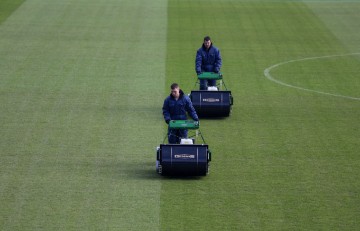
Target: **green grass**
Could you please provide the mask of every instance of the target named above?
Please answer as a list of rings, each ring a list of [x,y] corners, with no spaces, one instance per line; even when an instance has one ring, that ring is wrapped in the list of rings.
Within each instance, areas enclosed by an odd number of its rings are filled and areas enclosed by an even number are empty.
[[[0,4],[1,8],[0,9],[0,24],[4,21],[10,16],[12,12],[16,10],[25,0],[2,0]]]
[[[18,8],[8,1],[1,1],[0,9],[5,12],[0,28],[0,136],[0,230],[356,230],[359,226],[360,180],[359,163],[360,112],[359,101],[286,87],[269,80],[264,76],[264,70],[273,65],[292,60],[341,54],[358,53],[360,2],[296,1],[204,1],[146,0],[127,1],[103,0],[59,1],[27,0]],[[222,69],[227,87],[233,92],[234,104],[232,114],[228,119],[201,119],[201,131],[213,154],[209,175],[201,178],[164,178],[155,173],[155,147],[161,143],[166,133],[166,127],[161,114],[161,106],[172,82],[178,82],[186,93],[193,89],[195,82],[194,57],[205,35],[210,35],[221,50],[224,63]],[[279,66],[269,72],[273,77],[286,83],[308,89],[359,98],[359,55],[292,62]]]
[[[235,103],[231,117],[223,120],[201,120],[202,131],[213,152],[213,158],[210,175],[200,181],[180,181],[168,180],[162,184],[161,208],[163,230],[280,230],[330,230],[355,229],[359,198],[358,168],[359,102],[321,95],[284,87],[264,79],[263,69],[280,62],[309,57],[356,52],[358,50],[348,50],[324,23],[314,12],[320,9],[327,10],[328,6],[317,3],[314,10],[311,3],[287,2],[209,1],[205,5],[200,1],[169,1],[168,57],[172,57],[167,66],[167,73],[171,80],[178,79],[188,91],[193,87],[194,77],[193,67],[195,51],[201,44],[203,36],[209,34],[221,49],[224,60],[223,71],[227,85],[233,92]],[[272,75],[291,83],[295,80],[300,82],[300,86],[358,97],[358,68],[359,60],[355,57],[345,57],[334,64],[328,60],[295,63],[275,69]],[[334,6],[330,11],[343,11],[347,4]],[[357,23],[349,20],[349,28],[355,28]]]
[[[16,16],[7,21],[0,28],[1,79],[0,100],[2,107],[0,120],[1,142],[0,149],[1,157],[0,226],[2,230],[118,230],[143,229],[145,225],[150,230],[158,230],[159,216],[159,192],[161,185],[155,174],[155,147],[163,137],[161,114],[158,107],[162,102],[165,73],[165,28],[161,21],[166,15],[166,4],[160,1],[148,4],[144,1],[60,1],[27,1],[15,12]],[[159,62],[152,62],[155,57]]]
[[[315,57],[305,60],[295,60],[292,62],[283,64],[270,72],[270,74],[276,76],[276,79],[292,86],[297,86],[305,89],[351,98],[355,100],[360,100],[360,95],[358,90],[360,86],[359,75],[360,68],[359,67],[359,59],[360,53],[350,54],[352,53],[339,56],[329,56]]]

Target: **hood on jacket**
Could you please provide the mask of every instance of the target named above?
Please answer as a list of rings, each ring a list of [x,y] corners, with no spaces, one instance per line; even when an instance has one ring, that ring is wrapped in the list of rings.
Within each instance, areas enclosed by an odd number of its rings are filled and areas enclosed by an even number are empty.
[[[183,97],[184,96],[184,92],[180,89],[179,90],[179,95],[180,93],[179,99]],[[170,93],[170,97],[173,98],[175,97]]]
[[[202,48],[203,50],[207,50],[204,44],[202,44]],[[211,43],[211,44],[208,50],[209,50],[213,47],[213,43]]]

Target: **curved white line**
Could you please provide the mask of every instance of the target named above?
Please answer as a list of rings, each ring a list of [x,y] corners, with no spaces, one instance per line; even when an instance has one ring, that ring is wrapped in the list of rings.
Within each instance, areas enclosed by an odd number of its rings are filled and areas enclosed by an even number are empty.
[[[275,79],[270,75],[270,71],[273,69],[285,64],[302,61],[309,60],[319,59],[337,57],[347,56],[360,55],[360,53],[350,53],[352,54],[347,54],[331,55],[325,56],[311,57],[293,60],[282,62],[271,66],[265,69],[264,72],[265,77],[274,82],[284,86],[302,90],[306,91],[313,92],[320,94],[328,95],[332,96],[345,98],[355,100],[360,100],[360,98],[335,94],[313,90],[296,86],[285,83]]]

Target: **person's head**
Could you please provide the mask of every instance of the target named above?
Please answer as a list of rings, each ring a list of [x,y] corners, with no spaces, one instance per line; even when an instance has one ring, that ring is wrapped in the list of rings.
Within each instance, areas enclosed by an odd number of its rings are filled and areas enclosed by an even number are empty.
[[[177,83],[173,83],[171,86],[171,94],[173,97],[177,99],[178,97],[179,99],[180,93],[180,89],[178,84]]]
[[[204,39],[203,43],[205,48],[208,49],[210,48],[211,44],[212,44],[211,39],[209,36],[205,36]]]

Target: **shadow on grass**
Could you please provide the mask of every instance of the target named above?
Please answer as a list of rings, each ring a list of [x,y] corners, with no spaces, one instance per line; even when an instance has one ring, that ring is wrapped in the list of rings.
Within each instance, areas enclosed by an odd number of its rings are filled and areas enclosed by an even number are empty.
[[[228,117],[216,117],[212,116],[214,117],[210,116],[206,116],[208,117],[201,117],[199,118],[201,123],[201,120],[225,120],[229,118],[230,118],[230,116]]]
[[[162,175],[157,173],[155,167],[155,163],[149,162],[145,163],[139,163],[139,165],[134,167],[129,173],[128,175],[135,179],[139,179],[158,180],[199,180],[203,177],[201,176],[197,176],[177,175],[172,176],[170,175]]]
[[[206,176],[179,176],[181,175],[177,176],[164,176],[160,175],[158,176],[162,178],[162,180],[183,180],[181,181],[186,180],[200,180],[204,177]]]
[[[163,176],[157,173],[156,170],[155,161],[144,160],[115,160],[112,158],[98,158],[76,159],[58,161],[57,163],[51,162],[44,162],[49,169],[49,170],[58,172],[63,173],[65,178],[69,174],[79,176],[90,176],[96,178],[104,178],[120,180],[196,180],[201,179],[201,177],[187,176]]]

